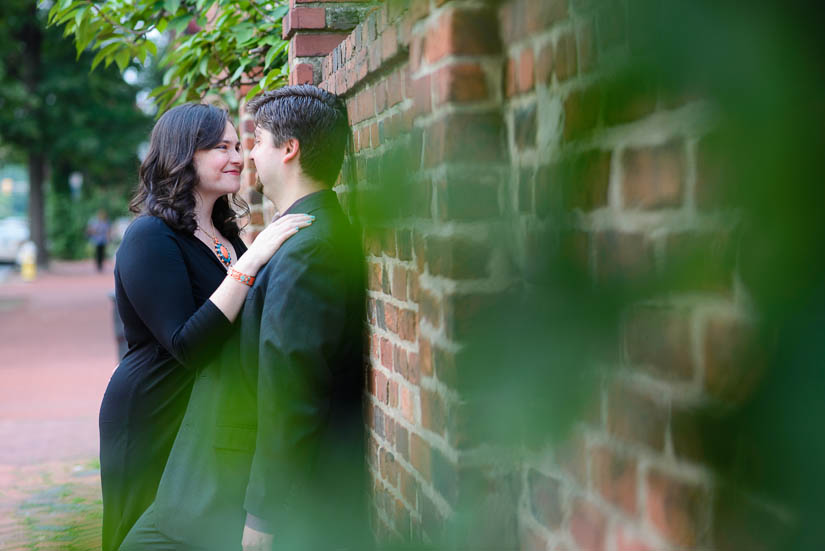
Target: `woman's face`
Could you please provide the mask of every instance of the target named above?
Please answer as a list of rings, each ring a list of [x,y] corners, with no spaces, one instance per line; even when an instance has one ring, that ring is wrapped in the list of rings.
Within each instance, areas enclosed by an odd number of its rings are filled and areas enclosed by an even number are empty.
[[[231,193],[237,193],[240,188],[240,175],[243,162],[237,133],[233,126],[227,121],[221,141],[212,148],[196,151],[193,160],[198,179],[196,190],[202,197],[218,197]]]

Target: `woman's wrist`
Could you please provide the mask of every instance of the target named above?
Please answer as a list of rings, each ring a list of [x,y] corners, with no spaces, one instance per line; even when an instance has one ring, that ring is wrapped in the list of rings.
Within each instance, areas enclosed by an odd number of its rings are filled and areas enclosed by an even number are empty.
[[[247,253],[237,260],[234,266],[235,269],[249,276],[255,276],[263,264]]]

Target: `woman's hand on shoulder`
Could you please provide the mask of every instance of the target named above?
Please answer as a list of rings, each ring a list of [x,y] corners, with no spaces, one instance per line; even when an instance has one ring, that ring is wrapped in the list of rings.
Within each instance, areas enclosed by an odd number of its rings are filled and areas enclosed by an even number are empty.
[[[267,262],[287,239],[298,232],[302,228],[310,226],[315,217],[307,214],[288,214],[280,217],[271,223],[262,231],[258,235],[245,253],[241,256],[236,264],[236,269],[248,275],[255,275],[260,268]]]

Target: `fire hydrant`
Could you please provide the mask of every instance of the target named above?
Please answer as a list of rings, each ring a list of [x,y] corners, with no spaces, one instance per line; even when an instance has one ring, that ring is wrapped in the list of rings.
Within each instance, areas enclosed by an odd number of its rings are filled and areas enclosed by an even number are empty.
[[[24,281],[33,281],[36,277],[37,246],[33,241],[28,241],[21,245],[18,255],[18,262],[21,267],[21,276]]]

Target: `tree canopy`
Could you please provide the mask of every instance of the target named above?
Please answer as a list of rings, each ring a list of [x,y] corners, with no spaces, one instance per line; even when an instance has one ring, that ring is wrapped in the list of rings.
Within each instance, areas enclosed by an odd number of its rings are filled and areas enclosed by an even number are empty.
[[[106,68],[113,63],[122,71],[134,60],[144,64],[149,56],[159,57],[159,65],[165,69],[162,84],[154,89],[152,95],[162,112],[175,103],[201,99],[206,94],[250,86],[249,95],[282,83],[287,77],[286,50],[288,42],[281,39],[281,19],[288,11],[288,3],[283,0],[256,2],[252,0],[107,0],[100,2],[85,0],[57,0],[49,11],[49,24],[64,26],[64,36],[73,35],[78,55],[87,49],[93,52],[92,70],[102,63]],[[171,38],[171,45],[159,53],[158,42],[162,34]]]

